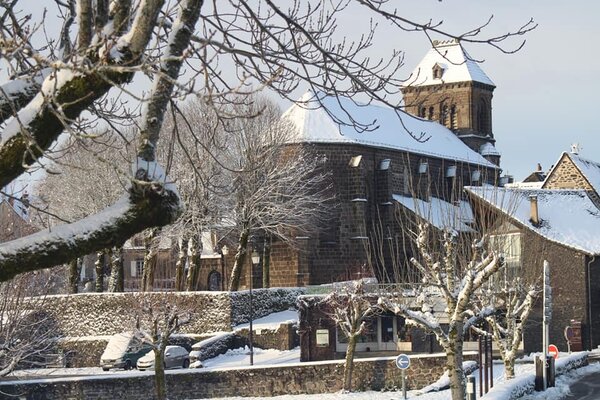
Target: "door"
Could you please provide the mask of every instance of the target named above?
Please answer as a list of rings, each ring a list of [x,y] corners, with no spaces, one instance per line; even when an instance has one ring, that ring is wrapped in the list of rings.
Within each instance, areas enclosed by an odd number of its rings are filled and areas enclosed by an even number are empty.
[[[396,348],[394,322],[394,317],[390,316],[382,316],[380,319],[380,323],[381,331],[380,329],[381,337],[380,350],[395,350]]]

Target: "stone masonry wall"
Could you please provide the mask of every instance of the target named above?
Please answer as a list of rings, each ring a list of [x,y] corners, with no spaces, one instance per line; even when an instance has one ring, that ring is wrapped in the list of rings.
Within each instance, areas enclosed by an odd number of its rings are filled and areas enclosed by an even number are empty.
[[[132,330],[135,326],[137,317],[143,314],[140,305],[142,296],[146,296],[154,302],[175,305],[184,313],[190,313],[190,323],[182,327],[180,333],[192,333],[199,334],[218,331],[230,331],[231,327],[249,321],[249,291],[240,292],[165,292],[147,293],[87,293],[68,295],[49,296],[45,301],[45,310],[56,323],[59,335],[63,337],[79,337],[105,335],[112,335],[123,331]],[[253,291],[253,309],[255,318],[259,318],[273,312],[282,311],[294,308],[297,296],[303,293],[302,289],[273,288]]]
[[[286,394],[317,393],[337,392],[342,389],[343,375],[343,361],[330,361],[317,363],[305,363],[287,366],[267,367],[250,367],[234,370],[210,371],[197,370],[167,371],[168,396],[172,400],[195,398],[209,398],[244,395],[248,396],[267,397]],[[140,372],[138,377],[120,377],[104,376],[100,378],[56,378],[46,382],[38,380],[26,385],[18,381],[0,382],[0,391],[8,396],[18,394],[20,399],[32,400],[93,399],[102,399],[125,398],[129,400],[145,400],[154,398],[153,374]],[[401,374],[392,357],[355,360],[353,381],[355,390],[377,390],[399,388],[401,384]],[[408,388],[413,390],[435,382],[441,375],[444,369],[445,357],[439,355],[411,357],[411,366],[406,372]],[[465,355],[465,359],[475,359],[475,354]]]

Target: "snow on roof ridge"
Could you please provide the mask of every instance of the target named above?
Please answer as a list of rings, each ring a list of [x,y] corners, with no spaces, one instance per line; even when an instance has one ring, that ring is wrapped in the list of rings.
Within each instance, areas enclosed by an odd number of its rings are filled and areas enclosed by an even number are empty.
[[[394,109],[378,104],[364,104],[348,98],[329,96],[319,92],[314,94],[310,91],[301,96],[298,102],[283,113],[282,117],[291,121],[297,128],[295,137],[290,139],[289,143],[341,143],[356,144],[400,150],[497,169],[498,167],[464,144],[453,132],[436,122],[424,119],[405,113],[399,117]],[[353,119],[365,124],[373,123],[373,130],[368,132],[357,132],[351,123]],[[429,139],[421,142],[412,137],[411,133],[418,135],[423,132]],[[324,103],[328,110],[323,109],[318,102]],[[336,122],[332,116],[341,121],[341,125]]]
[[[468,54],[458,39],[451,40],[441,41],[433,40],[432,46],[423,58],[417,65],[411,75],[413,82],[407,86],[426,86],[446,83],[469,82],[479,82],[490,86],[495,87],[494,83],[481,68],[478,62]],[[446,66],[440,78],[434,78],[432,69],[437,64]]]

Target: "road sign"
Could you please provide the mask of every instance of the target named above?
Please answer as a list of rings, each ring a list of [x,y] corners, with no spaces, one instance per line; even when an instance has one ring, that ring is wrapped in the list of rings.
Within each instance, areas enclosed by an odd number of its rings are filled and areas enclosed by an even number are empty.
[[[571,341],[571,340],[574,336],[574,332],[572,327],[570,326],[566,326],[564,330],[564,336],[567,341]]]
[[[399,369],[404,370],[409,368],[410,364],[410,359],[408,355],[404,354],[401,354],[397,356],[396,360],[396,364]]]
[[[555,359],[559,358],[558,357],[558,353],[559,353],[558,349],[556,345],[550,344],[548,347],[548,354],[552,356]]]

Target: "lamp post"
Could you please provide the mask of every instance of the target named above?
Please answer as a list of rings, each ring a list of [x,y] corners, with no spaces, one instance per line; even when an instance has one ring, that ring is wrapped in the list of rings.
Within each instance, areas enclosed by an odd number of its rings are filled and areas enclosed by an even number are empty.
[[[253,365],[254,361],[253,356],[253,296],[252,292],[253,286],[253,270],[255,266],[259,264],[260,260],[260,256],[256,250],[253,250],[251,255],[252,265],[250,269],[250,279],[249,294],[250,316],[249,334],[250,354],[250,365]]]
[[[221,280],[221,290],[224,291],[226,286],[225,285],[226,271],[227,273],[226,266],[226,256],[228,255],[229,251],[227,245],[223,245],[221,249],[222,262],[221,267],[222,267]]]

